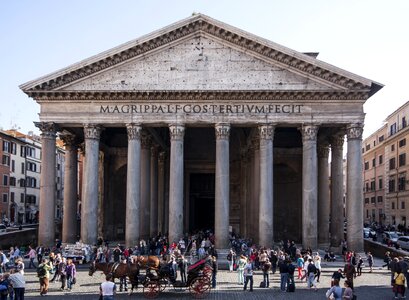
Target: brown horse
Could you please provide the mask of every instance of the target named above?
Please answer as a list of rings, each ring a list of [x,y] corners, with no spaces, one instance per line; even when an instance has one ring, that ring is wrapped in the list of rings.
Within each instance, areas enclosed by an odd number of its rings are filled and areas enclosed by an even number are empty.
[[[140,269],[153,270],[157,271],[158,270],[160,265],[160,261],[158,257],[156,256],[151,255],[149,256],[131,256],[131,261],[139,266]]]
[[[132,263],[102,263],[94,261],[90,263],[89,270],[89,276],[92,276],[97,270],[102,271],[105,275],[112,274],[113,281],[117,278],[128,277],[131,283],[131,289],[129,294],[132,294],[134,287],[138,288],[138,277],[140,268],[138,264]]]

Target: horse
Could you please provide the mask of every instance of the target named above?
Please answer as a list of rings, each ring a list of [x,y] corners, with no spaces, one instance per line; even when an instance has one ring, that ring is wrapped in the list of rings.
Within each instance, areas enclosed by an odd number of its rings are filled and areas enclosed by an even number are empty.
[[[139,266],[140,269],[145,269],[149,272],[152,269],[156,271],[158,271],[158,270],[160,266],[160,261],[158,257],[153,255],[149,255],[151,256],[131,256],[131,261]]]
[[[131,289],[128,295],[131,295],[133,291],[134,287],[138,288],[138,277],[140,268],[138,264],[128,263],[119,263],[115,262],[107,263],[104,262],[102,263],[94,261],[90,263],[89,270],[89,276],[93,276],[93,275],[97,270],[101,271],[106,275],[111,274],[114,282],[115,278],[129,277],[131,284]]]

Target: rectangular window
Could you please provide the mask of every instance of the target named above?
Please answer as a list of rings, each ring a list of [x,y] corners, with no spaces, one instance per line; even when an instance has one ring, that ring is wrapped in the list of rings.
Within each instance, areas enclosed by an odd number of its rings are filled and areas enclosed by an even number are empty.
[[[372,167],[375,167],[376,165],[376,161],[375,157],[372,161]]]
[[[8,202],[8,194],[3,194],[2,200],[4,201],[2,202]]]
[[[395,158],[391,158],[389,161],[389,170],[391,170],[395,169],[396,165],[395,162]]]
[[[365,191],[368,192],[369,190],[369,182],[366,182],[365,185]]]
[[[391,151],[395,151],[395,145],[393,145],[395,144],[391,145]]]
[[[389,192],[395,192],[395,179],[390,179],[389,182]]]
[[[369,210],[366,210],[366,218],[369,218]]]
[[[371,191],[375,191],[376,187],[375,186],[375,180],[372,180],[370,184],[371,188],[370,186],[371,190]]]
[[[369,162],[365,162],[364,168],[366,169],[364,170],[368,170],[369,168]]]
[[[2,158],[2,164],[5,165],[10,166],[10,156],[6,155],[3,155]]]
[[[399,167],[402,166],[404,166],[406,163],[406,153],[402,153],[404,154],[400,154],[399,157]]]
[[[24,194],[25,193],[21,193],[20,196],[20,203],[24,203],[24,197],[25,199]]]
[[[395,123],[391,125],[390,128],[390,135],[394,135],[396,132],[396,123]]]
[[[384,135],[380,136],[378,140],[379,140],[379,144],[380,143],[384,141]]]
[[[366,151],[370,150],[370,144],[367,144],[366,147]]]
[[[11,153],[10,152],[10,142],[6,141],[3,141],[3,152]]]
[[[13,202],[14,202],[14,192],[10,192],[10,201]]]
[[[403,200],[401,203],[401,209],[405,209],[405,203]]]
[[[8,185],[8,176],[7,175],[3,175],[3,185],[6,186]]]
[[[402,128],[405,128],[407,125],[406,118],[404,117],[402,117]]]
[[[371,197],[371,204],[375,204],[376,202],[376,198],[375,197]]]
[[[11,153],[15,155],[17,151],[16,148],[17,150],[17,145],[15,143],[11,142]]]
[[[378,189],[383,189],[383,180],[384,179],[380,178],[378,180]]]
[[[379,158],[379,164],[380,166],[383,162],[383,155],[380,155]]]
[[[20,156],[22,157],[26,157],[26,147],[25,146],[21,146],[20,149]]]
[[[398,183],[398,187],[399,191],[403,191],[407,188],[405,188],[406,182],[406,173],[401,173],[400,175],[399,173]]]
[[[10,186],[16,186],[16,178],[14,177],[10,177]]]
[[[391,202],[391,207],[393,211],[395,208],[395,202]]]
[[[377,199],[377,201],[378,203],[383,202],[383,197],[382,196],[378,196]]]
[[[21,164],[21,174],[25,174],[25,164],[23,161]]]
[[[26,181],[27,180],[23,179],[18,180],[20,181],[20,187],[25,187],[26,185]]]
[[[365,198],[365,204],[369,204],[369,198]]]
[[[14,172],[15,172],[15,160],[11,160],[11,171]]]
[[[402,147],[406,145],[406,138],[405,138],[399,141],[399,147]]]

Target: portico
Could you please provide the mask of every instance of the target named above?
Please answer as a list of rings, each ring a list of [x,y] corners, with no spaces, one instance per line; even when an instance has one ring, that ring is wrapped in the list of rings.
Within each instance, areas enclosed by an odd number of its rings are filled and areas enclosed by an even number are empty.
[[[187,232],[208,225],[214,230],[217,249],[227,249],[229,232],[252,238],[265,247],[281,239],[292,239],[314,249],[323,244],[339,247],[340,240],[337,228],[344,228],[344,217],[339,209],[343,204],[339,193],[343,139],[347,133],[348,163],[347,224],[348,245],[357,252],[363,250],[362,231],[361,144],[364,119],[363,105],[367,99],[381,88],[380,84],[317,60],[314,55],[294,51],[203,15],[198,14],[60,71],[22,85],[21,89],[41,105],[40,122],[44,142],[52,143],[56,134],[68,132],[72,138],[65,140],[70,153],[83,142],[85,146],[85,162],[81,201],[81,241],[94,244],[100,231],[107,239],[125,239],[127,245],[132,246],[141,238],[147,238],[160,232],[168,232],[169,242],[176,241]],[[74,176],[67,176],[65,185],[67,210],[64,214],[63,231],[68,232],[77,181]],[[42,175],[40,210],[52,203],[52,187],[54,180],[51,170]],[[44,231],[39,235],[40,243],[51,244],[54,240],[53,232]],[[45,217],[40,219],[40,227],[46,228],[54,220]],[[331,188],[328,179],[329,170],[328,163],[329,149],[331,149]],[[53,147],[44,147],[44,158],[52,154]],[[65,168],[72,168],[75,159],[71,157]],[[73,237],[66,233],[62,236],[68,243]],[[213,224],[206,222],[201,213],[213,220]],[[43,159],[43,168],[54,163]]]

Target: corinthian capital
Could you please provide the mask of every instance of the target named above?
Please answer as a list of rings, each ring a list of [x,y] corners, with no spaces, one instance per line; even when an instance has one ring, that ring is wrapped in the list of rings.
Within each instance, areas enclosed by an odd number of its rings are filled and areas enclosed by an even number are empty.
[[[127,132],[128,136],[128,140],[142,139],[141,138],[141,132],[142,128],[139,124],[129,123],[131,124],[126,124]]]
[[[51,122],[34,122],[35,126],[41,130],[41,137],[46,138],[54,139],[56,136],[56,130],[57,132],[56,124]]]
[[[347,136],[348,140],[357,139],[361,140],[362,138],[363,129],[363,125],[359,123],[355,123],[357,124],[349,124],[347,127]]]
[[[172,124],[168,126],[170,127],[169,128],[171,140],[183,140],[185,131],[185,129],[184,125],[180,124]]]
[[[335,135],[333,135],[330,139],[331,147],[334,149],[342,149],[344,142],[344,134],[339,133]]]
[[[318,158],[328,158],[329,154],[329,144],[327,143],[319,143],[317,147],[317,154]]]
[[[87,139],[100,139],[100,135],[102,131],[102,127],[100,125],[92,124],[84,124],[84,138]]]
[[[259,128],[259,133],[260,139],[269,140],[273,140],[274,136],[274,132],[275,128],[272,124],[266,124],[264,125],[260,125]]]
[[[68,147],[76,146],[77,144],[77,140],[75,135],[71,133],[67,132],[65,132],[61,134],[60,133],[59,137],[63,142],[65,147],[70,148]]]
[[[230,135],[230,124],[224,123],[220,123],[215,125],[215,129],[216,137],[217,140],[228,140]]]
[[[162,164],[166,161],[166,152],[164,151],[160,152],[159,155],[158,160],[159,158],[159,163],[163,163]]]
[[[303,125],[301,129],[303,141],[315,141],[317,140],[318,126],[314,125]]]
[[[150,149],[152,145],[152,140],[151,138],[146,131],[147,130],[143,130],[141,136],[141,145],[142,149]]]

